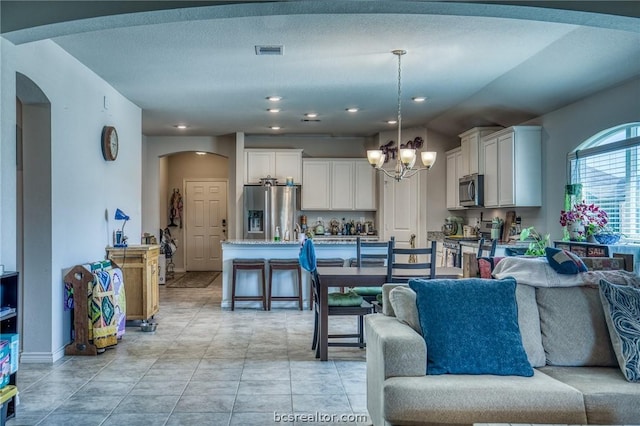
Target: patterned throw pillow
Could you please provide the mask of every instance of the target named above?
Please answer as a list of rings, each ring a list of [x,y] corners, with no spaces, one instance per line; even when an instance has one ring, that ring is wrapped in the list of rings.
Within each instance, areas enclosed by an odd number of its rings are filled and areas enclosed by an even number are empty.
[[[588,269],[582,260],[575,254],[567,250],[558,249],[556,248],[546,247],[545,251],[548,262],[553,269],[560,274],[576,274],[580,272],[586,272]]]
[[[600,295],[611,340],[621,370],[628,382],[640,382],[640,288],[612,284],[605,280],[600,280]]]
[[[481,278],[489,279],[493,278],[492,275],[493,270],[495,267],[504,257],[481,257],[477,259],[478,261],[478,267]]]

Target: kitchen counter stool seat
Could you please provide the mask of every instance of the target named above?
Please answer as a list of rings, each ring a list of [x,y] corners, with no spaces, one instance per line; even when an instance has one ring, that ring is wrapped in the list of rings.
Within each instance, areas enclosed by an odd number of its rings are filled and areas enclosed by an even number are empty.
[[[303,303],[302,284],[301,269],[299,259],[295,258],[290,259],[271,259],[268,261],[270,269],[269,272],[269,288],[267,304],[267,310],[271,310],[271,304],[272,300],[294,301],[298,301],[299,310],[303,310]],[[273,270],[292,270],[296,272],[297,278],[297,295],[287,296],[273,296]]]
[[[232,260],[233,269],[232,280],[231,311],[235,310],[235,301],[262,301],[264,311],[267,311],[267,298],[265,272],[265,259],[261,258],[237,258]],[[256,270],[261,272],[261,283],[262,291],[260,295],[240,296],[236,296],[236,277],[239,270],[249,271],[250,270]]]

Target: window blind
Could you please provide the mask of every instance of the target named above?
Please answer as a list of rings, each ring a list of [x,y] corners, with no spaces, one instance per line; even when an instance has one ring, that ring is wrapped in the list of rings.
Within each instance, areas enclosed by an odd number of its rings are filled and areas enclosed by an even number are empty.
[[[625,240],[640,241],[640,179],[638,169],[638,160],[640,156],[640,137],[637,137],[637,130],[629,134],[630,129],[626,129],[626,138],[612,142],[609,134],[606,140],[596,141],[591,147],[569,154],[570,172],[570,183],[582,183],[582,198],[589,203],[595,203],[605,210],[609,216],[609,226],[615,231],[623,233]]]

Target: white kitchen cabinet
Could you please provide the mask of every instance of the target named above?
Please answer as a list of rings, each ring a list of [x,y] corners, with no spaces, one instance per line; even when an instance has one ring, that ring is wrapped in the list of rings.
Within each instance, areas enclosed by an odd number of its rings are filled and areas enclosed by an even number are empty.
[[[475,127],[460,134],[462,155],[462,168],[461,172],[462,176],[474,174],[483,174],[483,160],[481,155],[480,144],[481,138],[502,129],[502,127]]]
[[[355,201],[354,210],[377,210],[376,197],[376,170],[371,166],[367,160],[354,160],[355,174],[355,194],[354,199]]]
[[[464,176],[463,172],[462,155],[462,151],[460,147],[446,152],[446,203],[447,209],[453,210],[458,209],[464,209],[464,207],[459,204],[459,179]]]
[[[303,164],[302,210],[359,210],[364,211],[376,209],[376,189],[375,172],[366,159],[304,159]]]
[[[298,149],[247,149],[244,151],[245,161],[245,184],[259,184],[261,178],[270,176],[277,179],[279,184],[286,184],[286,177],[293,177],[294,184],[302,184],[302,150]]]
[[[330,210],[331,202],[331,162],[324,160],[303,160],[303,172],[302,199],[301,206],[303,210]]]
[[[484,174],[484,193],[485,207],[535,207],[540,206],[542,201],[541,130],[540,126],[513,126],[484,137],[481,141],[481,150],[483,154]]]
[[[354,196],[355,190],[354,161],[346,161],[339,160],[331,162],[332,168],[330,183],[331,181],[331,210],[353,210],[354,206]]]

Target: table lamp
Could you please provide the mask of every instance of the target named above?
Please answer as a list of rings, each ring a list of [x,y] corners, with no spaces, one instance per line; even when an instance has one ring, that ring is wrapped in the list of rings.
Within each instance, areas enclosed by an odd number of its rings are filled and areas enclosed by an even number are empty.
[[[127,221],[131,218],[118,208],[115,213],[115,220],[124,220],[124,222],[121,229],[114,231],[114,247],[127,247],[127,238],[124,234],[123,231]]]

